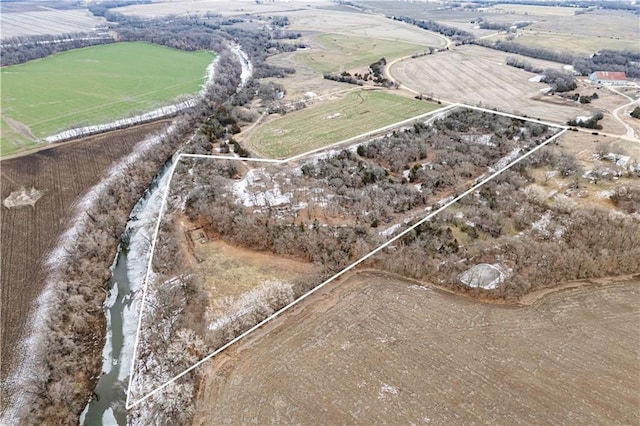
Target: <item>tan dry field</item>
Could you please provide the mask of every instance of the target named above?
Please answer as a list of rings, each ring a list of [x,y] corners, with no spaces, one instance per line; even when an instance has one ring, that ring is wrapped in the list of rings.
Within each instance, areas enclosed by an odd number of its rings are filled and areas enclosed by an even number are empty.
[[[302,0],[292,0],[284,2],[263,2],[259,4],[254,0],[161,0],[148,4],[141,4],[122,7],[118,8],[118,12],[129,15],[137,15],[143,17],[152,17],[172,15],[215,13],[225,16],[230,16],[252,14],[272,14],[280,12],[287,13],[298,10],[302,8],[309,8],[311,3],[315,7],[330,7],[336,4],[326,0],[313,0],[313,2]]]
[[[518,36],[512,41],[524,45],[562,52],[568,52],[580,55],[587,55],[603,49],[640,51],[638,17],[629,11],[595,10],[573,16],[554,15],[531,16],[527,19],[535,22],[531,25],[518,30]],[[504,39],[506,34],[496,34],[488,39]],[[514,8],[536,8],[535,6],[509,5]],[[565,9],[561,8],[538,7],[544,9]],[[492,21],[490,16],[487,20]]]
[[[352,36],[357,36],[390,41],[402,42],[434,47],[446,47],[446,39],[439,35],[402,22],[391,20],[379,15],[367,14],[355,12],[349,13],[339,11],[320,9],[308,9],[287,14],[291,21],[290,30],[295,31],[314,31]]]
[[[510,306],[486,304],[425,287],[415,282],[378,273],[363,272],[327,287],[309,298],[308,303],[265,327],[262,331],[208,363],[197,406],[196,424],[284,423],[321,424],[637,424],[640,420],[640,361],[638,350],[640,343],[640,284],[638,277],[604,285],[591,283],[547,295],[530,306]]]
[[[282,280],[291,281],[320,271],[318,267],[312,264],[286,258],[268,253],[257,252],[252,250],[234,246],[219,240],[207,240],[206,235],[200,243],[199,239],[201,231],[196,230],[189,233],[195,241],[191,247],[189,259],[196,275],[203,278],[211,300],[232,296],[236,297],[253,289],[266,282]]]
[[[545,84],[528,81],[534,74],[505,65],[506,57],[512,55],[477,46],[462,46],[453,51],[443,52],[418,58],[400,61],[392,66],[390,72],[402,85],[426,95],[449,102],[456,102],[492,108],[534,118],[538,118],[564,124],[568,120],[577,116],[590,115],[590,108],[564,101],[555,96],[546,96],[541,94],[540,90],[546,88]]]
[[[571,200],[566,202],[588,208],[598,206],[615,210],[613,203],[609,200],[609,196],[615,189],[623,186],[640,188],[640,181],[636,178],[624,175],[614,180],[606,180],[602,179],[595,183],[590,182],[586,179],[581,179],[579,190],[568,190],[574,182],[573,178],[569,178],[556,175],[549,179],[545,179],[545,174],[550,170],[534,170],[533,174],[536,181],[542,184],[541,190],[550,196],[557,193],[561,194],[569,192]],[[575,156],[584,171],[600,168],[612,168],[611,161],[597,159],[596,153],[601,146],[606,146],[608,152],[623,153],[631,157],[631,161],[640,164],[640,143],[598,135],[594,135],[584,132],[576,132],[568,131],[557,140],[559,151]]]
[[[48,8],[41,8],[43,10],[5,13],[0,13],[0,35],[1,39],[18,36],[52,34],[59,34],[75,32],[90,32],[96,27],[104,26],[107,20],[93,16],[88,10],[72,9],[74,10],[56,10]]]
[[[47,255],[55,246],[60,235],[69,225],[75,210],[74,202],[88,190],[102,180],[106,171],[131,152],[132,148],[148,134],[158,131],[168,125],[168,121],[162,121],[91,137],[10,159],[3,159],[0,163],[1,199],[5,199],[12,192],[24,188],[28,190],[33,187],[43,192],[43,196],[36,202],[35,207],[26,206],[8,209],[0,205],[2,230],[0,247],[1,265],[1,310],[2,314],[0,343],[2,360],[0,373],[4,378],[11,371],[19,346],[27,331],[27,322],[36,300],[43,288],[47,272],[44,264]]]

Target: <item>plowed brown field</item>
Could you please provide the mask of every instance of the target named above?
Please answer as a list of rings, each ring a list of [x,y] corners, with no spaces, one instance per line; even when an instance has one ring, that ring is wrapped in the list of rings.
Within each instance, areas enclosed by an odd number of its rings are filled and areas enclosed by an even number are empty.
[[[27,321],[32,310],[36,299],[43,289],[46,273],[44,265],[47,255],[55,246],[60,235],[68,226],[74,212],[74,203],[89,189],[100,182],[106,172],[115,164],[131,152],[132,148],[148,134],[157,131],[166,126],[169,122],[163,121],[92,137],[15,158],[3,160],[0,164],[1,195],[2,201],[12,192],[24,188],[29,190],[33,187],[44,193],[34,206],[16,207],[9,209],[2,204],[0,253],[1,257],[1,333],[0,344],[2,348],[1,376],[5,379],[13,367],[19,344],[27,330]]]
[[[493,108],[521,115],[563,123],[572,118],[582,115],[590,115],[588,107],[572,105],[553,96],[545,96],[539,91],[545,88],[546,84],[529,81],[535,74],[506,65],[506,58],[511,55],[477,46],[460,46],[453,50],[402,61],[391,66],[390,72],[402,85],[428,96],[448,101]],[[540,66],[533,59],[528,61]]]
[[[607,283],[573,283],[579,287],[550,293],[526,307],[486,304],[424,287],[408,280],[366,271],[334,284],[309,298],[304,307],[283,316],[244,343],[208,364],[196,414],[197,424],[615,424],[638,424],[640,420],[640,360],[638,352],[640,345],[640,283],[637,278]]]

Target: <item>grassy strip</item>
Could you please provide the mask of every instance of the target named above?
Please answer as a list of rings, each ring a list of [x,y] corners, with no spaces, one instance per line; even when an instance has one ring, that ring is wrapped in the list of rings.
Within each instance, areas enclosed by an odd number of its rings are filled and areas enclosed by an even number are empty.
[[[247,139],[248,146],[271,158],[286,157],[335,143],[412,117],[436,109],[437,105],[411,99],[384,92],[359,90],[350,93],[340,100],[326,102],[310,108],[293,112],[258,127]]]

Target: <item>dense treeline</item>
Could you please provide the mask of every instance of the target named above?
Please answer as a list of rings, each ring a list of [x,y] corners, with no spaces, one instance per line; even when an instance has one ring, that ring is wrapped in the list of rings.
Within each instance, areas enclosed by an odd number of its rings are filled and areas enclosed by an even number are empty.
[[[578,87],[574,77],[570,74],[559,70],[551,69],[546,69],[542,78],[541,81],[542,82],[550,85],[552,92],[566,92],[574,90]]]
[[[203,224],[209,233],[219,236],[229,243],[289,256],[323,265],[327,273],[334,273],[363,255],[380,242],[378,227],[388,226],[417,209],[423,210],[440,200],[467,187],[471,181],[519,147],[537,143],[551,133],[546,126],[474,111],[465,110],[454,112],[430,126],[419,124],[360,146],[356,152],[346,150],[330,157],[307,162],[301,166],[299,175],[287,177],[276,169],[257,169],[250,172],[252,181],[266,182],[253,191],[261,191],[261,195],[255,193],[242,203],[234,196],[233,183],[242,173],[241,168],[228,165],[213,167],[210,162],[193,161],[180,166],[174,176],[174,190],[179,194],[184,193],[184,212],[192,222]],[[274,205],[269,197],[276,193],[291,193],[290,204]],[[158,258],[159,270],[165,264],[170,265],[175,255],[170,253]]]
[[[533,73],[540,74],[544,72],[543,68],[537,67],[526,61],[512,57],[507,57],[506,62],[507,65]]]
[[[74,49],[116,42],[110,35],[91,33],[68,33],[66,34],[52,36],[48,35],[34,35],[8,38],[3,40],[0,50],[0,66],[6,66],[19,64],[32,60],[48,56],[55,53]]]
[[[640,53],[626,51],[602,50],[588,57],[579,57],[566,52],[561,53],[540,48],[525,46],[519,43],[500,40],[494,42],[483,40],[475,40],[474,44],[507,52],[560,63],[573,65],[575,71],[582,75],[588,75],[595,71],[624,71],[629,78],[640,78]]]
[[[586,11],[595,8],[618,10],[625,10],[639,12],[640,8],[632,2],[624,1],[612,1],[583,0],[579,1],[572,1],[570,6],[576,8],[576,13],[580,11]],[[556,7],[567,7],[567,3],[563,1],[555,0],[513,0],[505,2],[500,1],[471,0],[470,3],[478,3],[482,5],[482,7],[486,7],[498,4],[515,4],[541,6]]]
[[[404,16],[394,16],[393,19],[415,25],[423,29],[439,33],[461,43],[472,41],[475,37],[471,33],[457,28],[448,26],[429,20],[422,20]]]

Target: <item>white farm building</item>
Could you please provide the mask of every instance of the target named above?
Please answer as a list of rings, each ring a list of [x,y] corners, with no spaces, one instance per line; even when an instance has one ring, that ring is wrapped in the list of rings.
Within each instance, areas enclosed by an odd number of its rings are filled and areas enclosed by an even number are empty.
[[[626,84],[626,76],[624,72],[595,71],[589,76],[589,80],[593,83],[608,85],[622,85]]]

